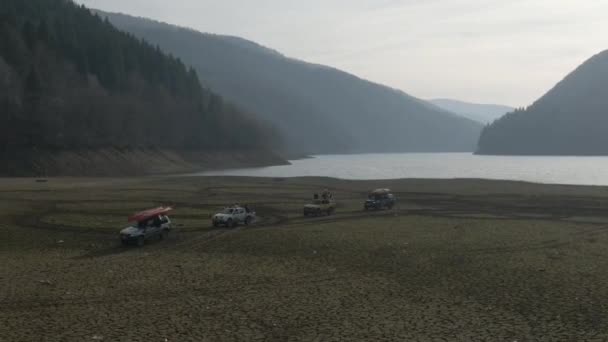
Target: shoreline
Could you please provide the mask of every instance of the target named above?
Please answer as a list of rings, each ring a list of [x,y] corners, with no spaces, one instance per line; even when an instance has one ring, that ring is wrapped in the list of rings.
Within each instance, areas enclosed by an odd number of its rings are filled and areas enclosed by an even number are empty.
[[[517,183],[544,186],[558,186],[581,187],[604,187],[608,188],[608,184],[587,184],[565,183],[547,183],[531,181],[510,179],[486,178],[478,178],[474,177],[470,178],[463,177],[451,178],[423,178],[417,177],[405,178],[387,178],[361,179],[324,176],[295,176],[289,177],[261,176],[257,175],[253,176],[225,174],[227,175],[216,174],[204,175],[205,172],[223,171],[246,170],[239,168],[234,169],[206,170],[199,172],[183,174],[167,175],[173,177],[200,177],[204,178],[255,179],[263,180],[272,179],[290,180],[299,179],[324,179],[340,181],[355,182],[380,182],[417,181],[462,181],[485,182]]]
[[[34,177],[38,178],[55,177],[134,177],[156,175],[165,175],[202,172],[226,169],[286,165],[291,163],[274,152],[256,150],[218,151],[145,148],[124,149],[112,148],[97,149],[65,150],[42,150],[14,151],[4,155],[5,162],[0,167],[0,176],[5,177]]]
[[[169,186],[173,184],[192,183],[197,179],[204,183],[273,183],[280,187],[283,183],[304,184],[316,184],[320,187],[351,187],[366,190],[388,187],[395,191],[402,189],[409,193],[473,193],[481,195],[510,194],[532,195],[549,193],[557,195],[568,194],[577,194],[581,196],[594,196],[608,197],[608,185],[547,184],[522,181],[469,178],[440,179],[410,178],[355,180],[316,176],[296,177],[267,177],[245,176],[201,176],[193,174],[165,175],[156,174],[140,176],[111,176],[107,177],[87,176],[37,177],[0,177],[0,188],[17,188],[48,189],[82,187],[106,187],[126,186],[143,183],[165,184]]]

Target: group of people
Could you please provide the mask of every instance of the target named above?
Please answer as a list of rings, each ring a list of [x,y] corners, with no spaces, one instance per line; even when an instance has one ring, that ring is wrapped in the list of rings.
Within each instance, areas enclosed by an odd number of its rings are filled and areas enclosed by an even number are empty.
[[[237,208],[241,207],[241,208],[245,209],[245,212],[248,213],[252,212],[252,210],[249,206],[248,204],[242,205],[242,206],[239,204],[235,204],[231,207],[228,208],[232,209]]]
[[[326,189],[321,193],[320,197],[318,193],[315,193],[313,197],[316,201],[317,200],[320,198],[323,200],[327,200],[333,199],[333,194],[327,189]]]

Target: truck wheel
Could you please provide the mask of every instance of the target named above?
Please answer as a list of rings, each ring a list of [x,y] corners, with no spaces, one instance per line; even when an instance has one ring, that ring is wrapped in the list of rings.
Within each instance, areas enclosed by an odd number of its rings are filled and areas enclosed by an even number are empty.
[[[137,239],[137,246],[139,247],[143,247],[145,243],[145,239],[144,236],[139,236]]]
[[[234,221],[231,219],[230,218],[227,222],[227,227],[230,228],[234,228],[235,226]]]
[[[123,246],[128,246],[129,244],[128,240],[121,240],[122,247]]]
[[[164,240],[168,239],[169,235],[169,231],[165,229],[165,230],[162,231],[160,235],[160,240]]]
[[[247,217],[245,220],[244,224],[247,226],[249,226],[251,223],[252,219],[251,217]]]

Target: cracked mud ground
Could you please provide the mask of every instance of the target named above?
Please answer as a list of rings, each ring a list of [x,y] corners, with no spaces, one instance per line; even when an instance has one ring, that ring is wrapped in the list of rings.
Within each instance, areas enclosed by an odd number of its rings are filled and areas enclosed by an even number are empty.
[[[408,180],[381,182],[358,182],[321,179],[170,178],[120,179],[52,179],[42,184],[30,179],[0,179],[0,341],[11,341],[457,341],[608,341],[608,188],[555,186],[469,180],[437,181]],[[116,235],[131,212],[162,204],[173,204],[176,229],[168,241],[152,242],[141,248],[120,248]],[[256,225],[232,230],[210,228],[209,216],[226,204],[250,203],[261,216]],[[315,190],[331,188],[339,202],[336,216],[311,219],[301,218],[301,207]],[[400,200],[394,211],[367,213],[360,210],[367,190],[377,187],[391,187]]]

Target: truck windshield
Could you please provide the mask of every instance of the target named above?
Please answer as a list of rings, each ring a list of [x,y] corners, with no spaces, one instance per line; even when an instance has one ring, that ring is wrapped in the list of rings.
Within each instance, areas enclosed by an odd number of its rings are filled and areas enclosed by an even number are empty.
[[[235,211],[235,209],[231,208],[228,208],[224,209],[222,213],[227,214],[233,214]]]

